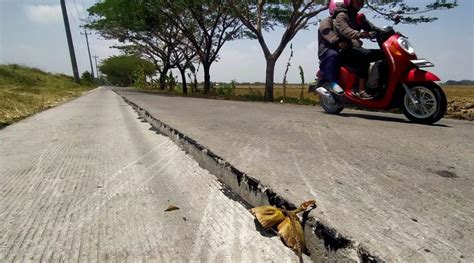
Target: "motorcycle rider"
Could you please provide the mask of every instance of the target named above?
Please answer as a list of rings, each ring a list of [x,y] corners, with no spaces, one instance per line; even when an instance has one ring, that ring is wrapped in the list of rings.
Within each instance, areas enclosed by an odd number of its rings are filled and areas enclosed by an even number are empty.
[[[340,38],[333,29],[333,18],[330,16],[321,21],[318,30],[318,56],[320,63],[319,67],[323,78],[329,82],[329,88],[333,90],[336,94],[341,95],[345,92],[337,83],[338,78],[339,66],[338,50],[342,49],[347,47],[346,43],[340,39]]]
[[[382,59],[383,55],[382,51],[378,49],[368,49],[362,48],[362,42],[360,39],[370,37],[370,32],[382,30],[368,21],[363,15],[359,15],[358,13],[364,4],[364,0],[346,0],[345,3],[336,3],[333,18],[333,23],[334,29],[339,38],[346,43],[347,47],[341,50],[339,54],[341,64],[349,66],[359,77],[359,83],[358,92],[353,90],[353,94],[363,99],[373,99],[370,95],[365,92],[366,81],[367,81],[370,62],[376,61]]]

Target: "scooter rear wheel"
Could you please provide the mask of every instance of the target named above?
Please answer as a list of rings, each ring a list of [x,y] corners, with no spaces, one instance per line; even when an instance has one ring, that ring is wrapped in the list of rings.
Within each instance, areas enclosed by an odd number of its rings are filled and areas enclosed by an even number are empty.
[[[423,83],[409,86],[409,90],[411,94],[417,102],[413,102],[408,94],[405,94],[401,103],[401,107],[404,114],[410,121],[423,124],[432,124],[440,120],[445,114],[447,107],[447,99],[441,87],[434,83]]]
[[[344,106],[336,100],[334,101],[330,101],[330,99],[323,95],[319,94],[319,98],[321,107],[328,113],[333,114],[339,114],[344,108]]]

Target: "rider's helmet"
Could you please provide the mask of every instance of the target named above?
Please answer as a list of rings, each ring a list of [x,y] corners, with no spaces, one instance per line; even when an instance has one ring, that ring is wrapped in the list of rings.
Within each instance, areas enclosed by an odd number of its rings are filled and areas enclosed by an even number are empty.
[[[349,7],[351,2],[351,0],[330,0],[329,3],[329,11],[331,16],[333,15],[337,7],[342,6]]]

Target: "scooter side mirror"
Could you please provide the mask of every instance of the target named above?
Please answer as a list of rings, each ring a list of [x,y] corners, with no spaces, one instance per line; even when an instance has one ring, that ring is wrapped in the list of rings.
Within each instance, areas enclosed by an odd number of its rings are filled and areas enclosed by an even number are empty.
[[[396,25],[400,23],[401,21],[401,16],[397,14],[393,16],[392,17],[392,21],[394,21],[394,25]]]

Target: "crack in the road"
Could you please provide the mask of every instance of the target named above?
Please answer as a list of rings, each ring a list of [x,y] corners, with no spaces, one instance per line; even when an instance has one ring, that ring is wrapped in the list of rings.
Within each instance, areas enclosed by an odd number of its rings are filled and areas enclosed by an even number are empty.
[[[263,185],[260,181],[252,177],[241,171],[190,137],[164,123],[150,114],[150,113],[116,91],[116,93],[137,112],[139,116],[145,120],[161,134],[167,136],[186,152],[195,158],[201,167],[210,171],[223,185],[222,191],[230,198],[236,200],[247,208],[249,206],[273,205],[290,209],[296,208],[296,205],[281,196],[268,187]],[[361,245],[344,236],[333,228],[324,224],[316,218],[310,216],[306,221],[305,229],[310,229],[312,235],[306,235],[307,246],[310,253],[310,257],[317,262],[322,261],[336,261],[341,260],[345,261],[376,262],[384,262],[384,260],[370,252]],[[353,251],[358,256],[355,259]]]

